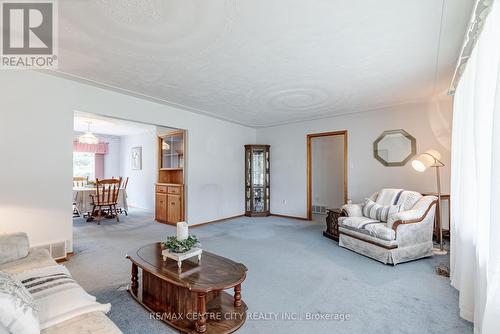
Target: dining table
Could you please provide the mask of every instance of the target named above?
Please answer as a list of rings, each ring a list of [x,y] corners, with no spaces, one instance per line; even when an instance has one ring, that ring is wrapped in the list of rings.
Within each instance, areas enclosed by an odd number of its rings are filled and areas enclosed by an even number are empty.
[[[91,187],[86,186],[82,187],[73,187],[73,202],[76,203],[76,207],[80,213],[84,213],[89,214],[93,211],[92,199],[90,195],[96,195],[96,187]],[[127,194],[126,189],[120,188],[117,201],[118,207],[127,212],[128,211]]]

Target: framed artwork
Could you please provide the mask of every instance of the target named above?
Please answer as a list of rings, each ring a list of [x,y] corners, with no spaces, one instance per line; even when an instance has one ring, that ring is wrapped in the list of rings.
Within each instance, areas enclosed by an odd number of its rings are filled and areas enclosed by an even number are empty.
[[[142,168],[142,147],[133,147],[131,150],[131,169],[134,170],[141,170]]]

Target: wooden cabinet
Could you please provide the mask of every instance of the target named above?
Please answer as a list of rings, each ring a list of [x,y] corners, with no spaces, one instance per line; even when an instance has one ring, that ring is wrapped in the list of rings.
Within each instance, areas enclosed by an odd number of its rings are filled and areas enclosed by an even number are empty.
[[[245,145],[245,216],[270,216],[270,145]]]
[[[156,219],[158,222],[176,225],[176,223],[184,220],[184,180],[185,150],[184,131],[174,131],[158,137],[158,182],[156,185]]]
[[[184,189],[183,185],[171,184],[156,184],[156,202],[155,219],[162,223],[175,224],[180,221],[184,221],[183,189]]]
[[[167,196],[167,207],[168,205],[167,214],[167,222],[177,222],[181,220],[181,195],[169,194]]]
[[[167,195],[162,193],[156,193],[156,198],[155,219],[157,220],[166,222],[167,220]]]

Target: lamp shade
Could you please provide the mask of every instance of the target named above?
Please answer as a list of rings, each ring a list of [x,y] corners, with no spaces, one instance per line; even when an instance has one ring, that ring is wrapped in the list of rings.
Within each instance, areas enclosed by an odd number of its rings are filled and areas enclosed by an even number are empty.
[[[439,152],[433,150],[429,150],[419,155],[414,159],[412,161],[412,166],[415,170],[419,172],[423,172],[427,170],[429,167],[433,167],[437,165],[439,161],[439,163],[441,167],[442,163],[439,160],[440,156]]]
[[[88,122],[88,131],[84,134],[80,136],[79,137],[78,139],[79,143],[84,144],[98,144],[99,142],[98,138],[90,131],[91,122]]]

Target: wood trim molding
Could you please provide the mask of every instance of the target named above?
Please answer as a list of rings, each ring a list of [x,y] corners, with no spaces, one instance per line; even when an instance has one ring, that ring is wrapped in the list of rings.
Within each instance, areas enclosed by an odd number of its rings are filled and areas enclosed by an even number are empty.
[[[74,257],[74,252],[72,251],[73,252],[68,252],[66,255],[66,257],[61,259],[55,260],[57,263],[63,263],[69,261],[69,260],[73,255]]]
[[[240,215],[233,216],[219,219],[202,223],[194,225],[190,225],[189,228],[194,228],[199,227],[210,224],[222,222],[228,220],[237,218],[246,216],[244,214],[240,214]]]
[[[341,231],[339,231],[339,235],[343,235],[342,234],[350,237],[367,243],[375,245],[382,248],[390,250],[391,249],[395,249],[399,247],[397,245],[389,246],[378,243],[374,241],[365,239],[354,235],[352,234]]]
[[[431,209],[434,205],[437,205],[437,200],[436,200],[432,202],[431,202],[429,206],[421,217],[414,219],[403,221],[404,220],[399,220],[393,223],[392,228],[395,232],[397,231],[397,227],[400,225],[408,224],[419,223],[423,221]]]
[[[308,221],[309,219],[305,217],[291,216],[287,215],[275,214],[271,213],[271,216],[275,216],[277,217],[293,219],[302,220]]]
[[[312,163],[311,144],[313,138],[331,136],[342,135],[344,140],[344,203],[347,203],[348,199],[348,130],[341,130],[343,131],[324,132],[322,133],[308,134],[306,143],[307,151],[306,160],[307,158],[306,171],[307,187],[306,191],[307,203],[307,216],[306,220],[312,220]]]

